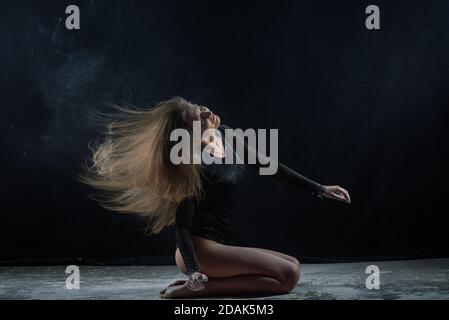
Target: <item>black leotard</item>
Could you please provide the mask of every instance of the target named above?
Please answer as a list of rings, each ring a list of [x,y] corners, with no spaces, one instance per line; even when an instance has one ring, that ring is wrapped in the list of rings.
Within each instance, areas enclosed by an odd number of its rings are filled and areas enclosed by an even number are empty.
[[[230,217],[231,210],[227,198],[239,182],[244,176],[248,166],[253,165],[231,164],[202,164],[204,197],[199,200],[191,199],[186,199],[179,205],[176,215],[176,236],[177,244],[182,256],[187,270],[187,274],[189,275],[199,270],[191,235],[197,235],[221,243],[225,243],[229,240],[229,236],[231,232]],[[324,187],[318,183],[303,176],[293,170],[278,162],[278,169],[277,174],[270,176],[295,185],[303,187],[309,190],[313,193],[319,195],[324,191]],[[230,127],[223,125],[218,127],[224,138],[224,130]],[[256,168],[262,165],[256,164]],[[244,151],[249,151],[246,147]]]

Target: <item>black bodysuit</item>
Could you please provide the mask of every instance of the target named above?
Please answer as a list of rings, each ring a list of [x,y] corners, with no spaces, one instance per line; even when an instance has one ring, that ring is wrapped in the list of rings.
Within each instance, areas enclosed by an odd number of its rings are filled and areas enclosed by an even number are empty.
[[[240,181],[244,176],[248,166],[260,167],[260,164],[253,165],[231,164],[208,164],[202,163],[204,197],[199,200],[191,199],[185,199],[179,206],[176,215],[176,236],[177,244],[182,256],[187,270],[187,274],[190,275],[199,270],[197,264],[195,252],[191,236],[195,235],[221,243],[226,244],[231,233],[230,217],[231,219],[231,210],[228,197]],[[323,186],[301,175],[293,170],[278,162],[278,169],[277,174],[270,176],[295,185],[303,187],[315,194],[321,195],[324,190]],[[224,130],[230,127],[222,125],[218,128],[224,138]],[[235,151],[233,149],[234,157],[236,157]],[[248,152],[247,147],[244,152]]]

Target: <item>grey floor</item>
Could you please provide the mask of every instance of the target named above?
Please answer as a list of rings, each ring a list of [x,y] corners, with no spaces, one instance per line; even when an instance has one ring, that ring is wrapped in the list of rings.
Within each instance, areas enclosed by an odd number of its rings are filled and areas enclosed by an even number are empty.
[[[449,299],[449,259],[434,259],[406,261],[328,264],[306,264],[302,266],[302,280],[290,294],[264,298],[268,299],[344,299]],[[185,278],[174,266],[160,266],[102,267],[80,266],[80,290],[67,290],[66,285],[66,266],[59,267],[24,267],[0,268],[0,299],[42,299],[46,300],[61,299],[123,299],[127,300],[146,299],[152,300],[159,299],[158,291],[174,280]],[[380,289],[368,290],[366,286],[366,268],[370,265],[377,265],[380,270]]]

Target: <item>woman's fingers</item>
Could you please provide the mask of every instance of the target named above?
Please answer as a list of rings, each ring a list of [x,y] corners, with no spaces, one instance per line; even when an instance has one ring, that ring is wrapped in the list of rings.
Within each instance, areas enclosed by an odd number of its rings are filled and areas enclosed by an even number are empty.
[[[204,289],[204,285],[196,283],[196,284],[187,285],[188,288],[192,291],[199,291]]]
[[[331,197],[337,200],[341,201],[345,201],[345,202],[347,201],[343,194],[339,191],[337,190],[331,193]]]
[[[187,288],[193,291],[196,291],[197,287],[197,285],[193,282],[195,281],[188,281],[187,284]]]
[[[350,200],[348,192],[344,189],[340,187],[338,187],[337,191],[336,191],[339,196],[339,197],[343,197],[343,200],[348,203],[350,203]]]
[[[351,199],[349,193],[346,189],[341,188],[344,196],[347,202],[350,203],[351,203]]]
[[[199,291],[204,289],[204,282],[205,284],[208,280],[208,278],[206,275],[198,273],[196,273],[189,278],[187,282],[187,286],[190,290],[195,291]]]
[[[335,194],[334,192],[335,199],[342,201],[346,201],[345,200],[344,196],[336,192]]]
[[[326,197],[341,201],[348,203],[348,204],[351,203],[351,199],[348,191],[343,188],[339,186],[327,186],[324,195]]]

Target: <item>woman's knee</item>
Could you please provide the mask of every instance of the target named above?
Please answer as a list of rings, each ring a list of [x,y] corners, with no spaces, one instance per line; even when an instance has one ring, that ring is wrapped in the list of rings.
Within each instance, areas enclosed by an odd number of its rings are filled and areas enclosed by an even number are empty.
[[[294,263],[289,263],[284,266],[281,271],[281,282],[283,289],[285,292],[289,292],[293,290],[299,281],[301,276],[300,271],[300,266],[298,261],[298,264]]]
[[[299,267],[297,268],[301,268],[301,265],[299,261],[294,257],[292,257],[291,260],[291,262],[295,264],[297,266]]]

